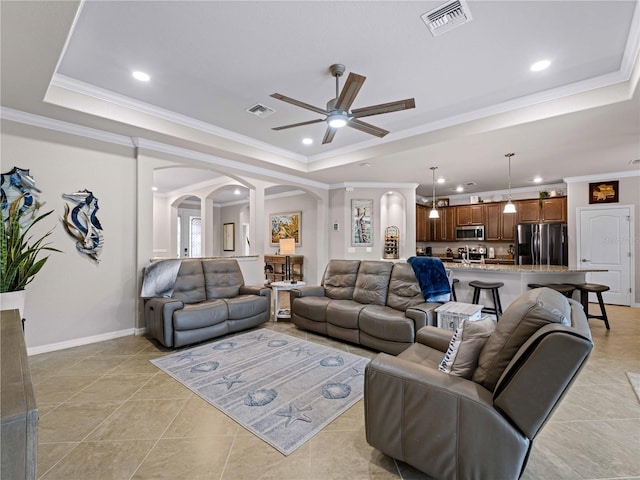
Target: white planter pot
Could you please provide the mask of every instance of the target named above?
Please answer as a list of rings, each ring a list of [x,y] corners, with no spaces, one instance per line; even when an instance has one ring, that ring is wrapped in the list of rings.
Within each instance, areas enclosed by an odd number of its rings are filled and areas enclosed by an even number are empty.
[[[26,294],[26,290],[20,290],[18,291],[0,293],[0,310],[7,310],[18,309],[20,313],[20,317],[24,319],[24,313]]]

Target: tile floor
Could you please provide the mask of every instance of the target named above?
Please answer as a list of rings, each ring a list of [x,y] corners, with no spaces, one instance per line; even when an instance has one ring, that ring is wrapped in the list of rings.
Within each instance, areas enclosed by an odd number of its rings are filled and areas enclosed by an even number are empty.
[[[38,457],[38,477],[42,479],[86,480],[95,479],[234,479],[324,480],[331,479],[427,479],[425,475],[374,450],[365,442],[362,401],[355,405],[289,457],[285,457],[156,368],[148,360],[164,355],[165,351],[145,337],[125,337],[108,341],[30,357],[30,366],[40,413]],[[601,320],[590,320],[596,349],[563,402],[538,436],[523,480],[640,478],[640,405],[626,376],[625,371],[640,373],[640,309],[608,306],[612,331],[606,331]],[[287,322],[269,322],[266,327],[370,357],[373,352],[302,331]]]

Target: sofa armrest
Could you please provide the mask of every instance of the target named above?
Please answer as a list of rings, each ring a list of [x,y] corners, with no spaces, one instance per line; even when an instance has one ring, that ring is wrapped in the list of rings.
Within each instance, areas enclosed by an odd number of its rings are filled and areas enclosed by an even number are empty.
[[[324,287],[320,286],[305,286],[297,289],[293,289],[289,291],[291,298],[297,297],[314,296],[321,297],[325,296],[325,291]]]
[[[421,303],[408,308],[405,312],[406,317],[414,320],[416,332],[426,325],[436,325],[436,321],[437,319],[435,309],[442,304],[438,303]]]
[[[425,326],[418,331],[416,335],[416,342],[437,350],[442,352],[446,352],[453,336],[454,332],[449,330],[432,326]]]
[[[149,333],[167,347],[173,347],[173,313],[177,310],[184,308],[184,303],[180,300],[170,298],[158,297],[147,299],[144,306],[145,323]]]
[[[271,292],[270,288],[259,285],[244,285],[240,287],[239,292],[241,294],[250,294],[262,296],[268,296]]]

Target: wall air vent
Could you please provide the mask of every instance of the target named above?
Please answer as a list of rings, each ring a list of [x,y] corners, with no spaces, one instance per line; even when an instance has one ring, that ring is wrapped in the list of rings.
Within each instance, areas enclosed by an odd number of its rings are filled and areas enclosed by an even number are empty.
[[[433,10],[422,15],[421,17],[426,24],[433,36],[436,37],[454,28],[472,20],[468,6],[464,0],[453,0]]]
[[[262,118],[265,118],[274,113],[275,113],[275,110],[260,103],[254,105],[246,110],[247,112]]]

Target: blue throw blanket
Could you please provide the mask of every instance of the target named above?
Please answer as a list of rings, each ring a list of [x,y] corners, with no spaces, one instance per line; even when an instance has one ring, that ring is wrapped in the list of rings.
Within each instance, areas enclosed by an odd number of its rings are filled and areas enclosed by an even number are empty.
[[[428,302],[446,302],[450,300],[451,287],[443,263],[440,259],[431,257],[410,257],[407,261],[412,267],[420,286],[423,297]]]

